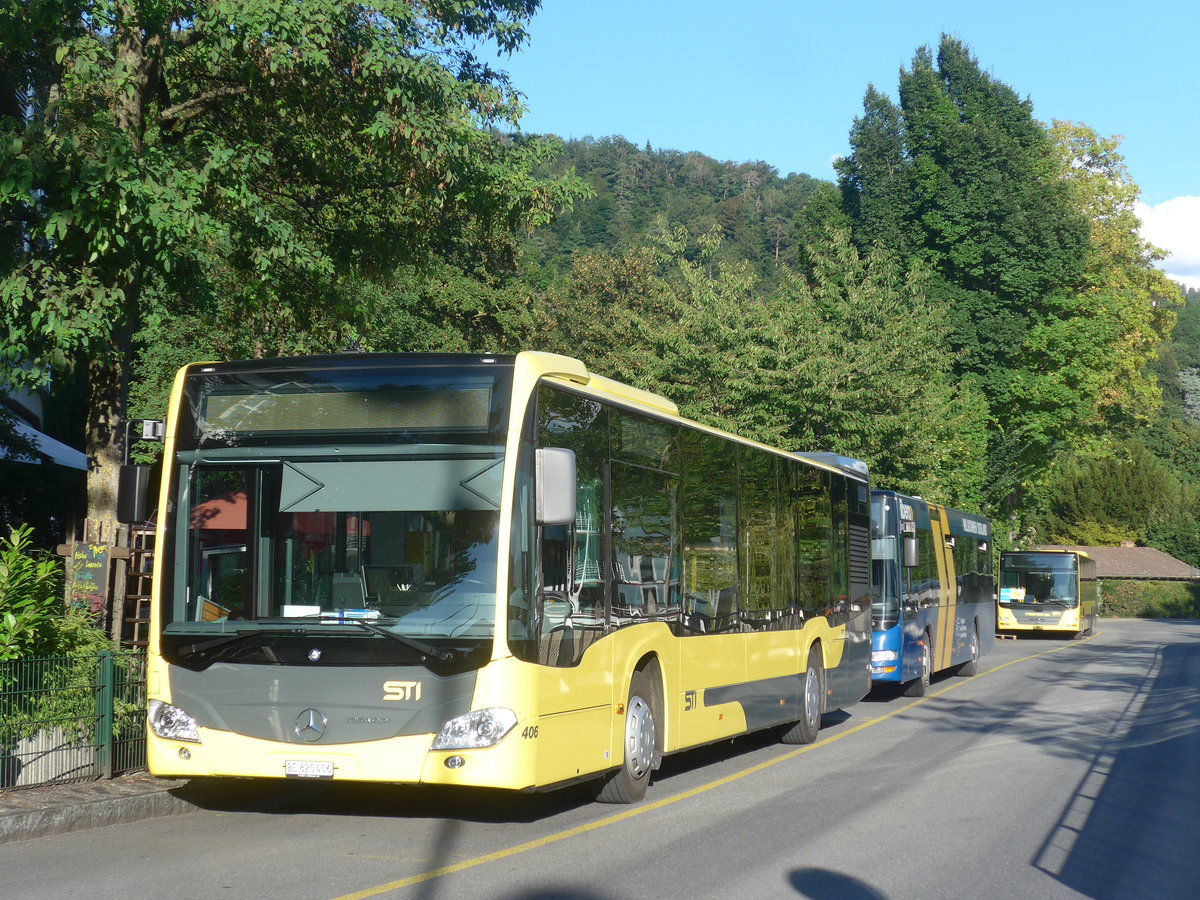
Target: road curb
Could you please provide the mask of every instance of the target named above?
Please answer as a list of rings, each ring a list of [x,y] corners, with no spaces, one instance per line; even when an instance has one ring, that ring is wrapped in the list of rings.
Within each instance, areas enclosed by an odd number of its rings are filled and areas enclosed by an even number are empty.
[[[199,809],[197,805],[179,797],[164,788],[135,796],[113,797],[6,813],[0,817],[0,844],[110,825],[190,812]]]

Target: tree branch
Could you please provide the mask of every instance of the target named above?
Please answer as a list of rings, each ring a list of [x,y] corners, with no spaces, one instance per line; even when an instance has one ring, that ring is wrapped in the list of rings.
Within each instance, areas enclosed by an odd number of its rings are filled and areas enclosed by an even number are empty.
[[[175,105],[163,111],[156,120],[160,127],[175,128],[201,115],[224,100],[248,93],[248,86],[243,84],[219,87]]]

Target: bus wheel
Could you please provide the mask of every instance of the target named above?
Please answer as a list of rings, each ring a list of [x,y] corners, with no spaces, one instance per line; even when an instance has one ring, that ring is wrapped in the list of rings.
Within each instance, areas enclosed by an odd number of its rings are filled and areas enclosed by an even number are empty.
[[[921,665],[921,673],[919,677],[908,683],[905,692],[905,696],[918,697],[925,696],[929,687],[932,670],[932,661],[931,638],[927,631],[922,644]]]
[[[979,640],[978,629],[976,625],[972,635],[971,654],[970,660],[960,665],[956,673],[957,675],[965,677],[971,677],[976,675],[978,671],[979,647]]]
[[[819,647],[813,646],[810,651],[802,686],[802,714],[799,720],[784,727],[780,734],[780,738],[785,744],[807,744],[815,741],[820,727],[824,692],[824,674]]]
[[[645,795],[656,753],[657,729],[652,701],[654,694],[650,680],[642,670],[633,673],[626,709],[623,748],[623,762],[617,771],[606,777],[597,796],[599,802],[614,803],[634,803]]]

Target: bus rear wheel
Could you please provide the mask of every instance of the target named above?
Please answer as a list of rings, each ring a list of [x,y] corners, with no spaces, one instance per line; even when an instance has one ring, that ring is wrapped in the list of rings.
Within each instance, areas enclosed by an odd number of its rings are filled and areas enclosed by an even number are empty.
[[[931,637],[927,631],[922,642],[921,663],[921,674],[906,686],[905,696],[918,697],[925,696],[930,683],[932,672],[932,658]]]
[[[819,646],[814,646],[810,649],[807,666],[803,678],[801,696],[801,719],[783,727],[780,733],[781,742],[792,744],[807,744],[815,741],[820,728],[824,691],[824,673]]]
[[[645,795],[656,756],[657,728],[653,699],[655,695],[651,681],[643,670],[633,673],[626,707],[622,765],[605,779],[597,796],[599,802],[628,804],[641,800]]]

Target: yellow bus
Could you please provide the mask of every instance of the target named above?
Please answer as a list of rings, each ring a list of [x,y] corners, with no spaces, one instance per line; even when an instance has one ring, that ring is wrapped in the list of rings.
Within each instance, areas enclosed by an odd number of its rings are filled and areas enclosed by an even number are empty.
[[[1044,631],[1074,636],[1090,633],[1094,630],[1098,613],[1099,595],[1095,561],[1085,552],[1073,550],[1037,550],[1002,553],[1000,564],[1000,588],[998,597],[997,628],[1000,633]]]
[[[596,375],[572,357],[527,351],[516,355],[347,355],[189,365],[176,378],[169,412],[158,513],[148,677],[150,770],[163,777],[235,776],[457,785],[537,791],[592,780],[602,801],[636,802],[665,754],[773,727],[787,743],[814,741],[824,712],[855,703],[870,690],[869,499],[866,465],[839,456],[807,459],[684,420],[670,400]],[[139,518],[144,478],[130,477],[120,502],[128,518]]]

